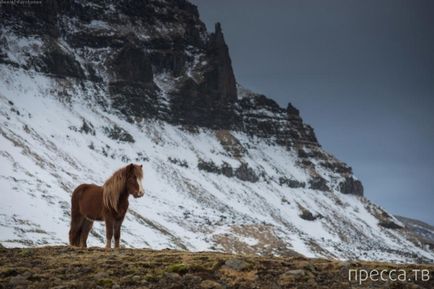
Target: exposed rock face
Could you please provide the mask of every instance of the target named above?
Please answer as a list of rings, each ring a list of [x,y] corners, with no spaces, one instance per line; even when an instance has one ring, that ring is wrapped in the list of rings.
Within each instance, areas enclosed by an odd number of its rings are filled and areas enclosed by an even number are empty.
[[[253,182],[253,183],[258,181],[259,179],[259,177],[258,177],[253,169],[248,167],[248,165],[244,163],[242,163],[239,168],[238,167],[235,171],[235,176],[241,180],[246,181]]]
[[[35,38],[35,49],[26,53],[32,56],[28,61],[15,61],[0,55],[0,61],[62,77],[71,77],[103,83],[111,96],[112,106],[120,111],[131,122],[145,118],[155,118],[183,125],[193,125],[218,129],[236,129],[267,138],[275,138],[277,143],[289,147],[297,143],[318,145],[315,135],[311,127],[303,123],[296,108],[289,104],[286,109],[280,107],[277,103],[263,95],[251,93],[238,92],[229,53],[220,24],[215,24],[215,31],[209,34],[200,19],[196,7],[184,0],[112,1],[101,1],[82,2],[70,0],[61,2],[49,1],[45,4],[25,7],[6,6],[1,12],[2,21],[16,34]],[[5,45],[19,45],[10,38]]]
[[[153,75],[151,63],[149,57],[145,54],[144,50],[137,46],[132,43],[127,43],[114,57],[111,63],[111,67],[114,74],[114,79],[120,81],[141,82],[148,83],[152,83],[153,79]]]
[[[196,125],[220,129],[235,128],[239,119],[235,111],[235,104],[237,100],[237,93],[235,79],[227,46],[219,22],[215,27],[215,32],[210,34],[207,44],[203,53],[206,55],[200,78],[186,78],[172,94],[171,106],[173,114],[173,121],[185,124]]]
[[[358,180],[356,180],[352,177],[346,177],[344,181],[340,183],[339,187],[340,191],[344,194],[351,194],[356,195],[363,196],[363,187],[362,183]]]
[[[0,62],[11,62],[18,66],[58,76],[63,76],[79,78],[84,80],[101,81],[106,85],[113,101],[113,106],[121,111],[130,121],[146,118],[157,118],[173,121],[177,118],[168,116],[169,105],[162,100],[159,87],[154,84],[154,73],[168,73],[173,76],[185,75],[194,59],[193,54],[201,54],[212,63],[218,63],[221,59],[211,61],[214,54],[207,57],[208,37],[205,26],[199,20],[197,7],[183,0],[151,1],[97,1],[83,2],[70,0],[61,2],[49,1],[43,5],[5,5],[0,12],[3,23],[15,34],[35,39],[35,50],[31,52],[31,61],[15,61],[6,57],[1,57]],[[190,78],[178,80],[177,86],[188,86]],[[15,43],[14,39],[7,39],[6,44],[19,46],[20,42]],[[202,90],[199,95],[208,95],[208,90]],[[159,27],[171,27],[170,31]]]
[[[215,32],[210,35],[210,40],[207,48],[208,54],[213,62],[211,65],[211,69],[206,73],[209,73],[210,77],[206,77],[212,90],[215,90],[221,100],[223,105],[233,105],[237,98],[236,84],[228,48],[225,42],[220,23],[215,24]]]
[[[279,184],[281,185],[285,185],[291,188],[305,188],[306,184],[302,182],[296,181],[298,180],[289,179],[285,177],[280,177],[279,180]]]
[[[319,176],[315,176],[317,177],[312,178],[309,183],[311,189],[322,191],[330,191],[330,189],[327,185],[327,181],[323,178]]]
[[[274,101],[263,95],[257,94],[240,87],[239,88],[239,102],[242,120],[242,129],[246,132],[266,138],[275,139],[276,143],[285,146],[289,148],[298,145],[319,146],[315,135],[312,128],[308,125],[304,124],[297,110],[289,103],[286,110],[282,108]]]
[[[46,44],[48,47],[46,54],[42,57],[39,66],[40,71],[46,73],[52,74],[57,76],[66,77],[83,78],[84,74],[83,70],[78,62],[74,58],[74,57],[67,53],[54,41],[51,41]]]
[[[133,121],[132,117],[154,116],[158,114],[158,103],[156,97],[158,89],[153,80],[153,75],[151,61],[145,51],[132,41],[125,44],[118,53],[108,60],[108,66],[112,75],[109,85],[109,89],[113,102],[113,106],[125,114],[130,121]]]

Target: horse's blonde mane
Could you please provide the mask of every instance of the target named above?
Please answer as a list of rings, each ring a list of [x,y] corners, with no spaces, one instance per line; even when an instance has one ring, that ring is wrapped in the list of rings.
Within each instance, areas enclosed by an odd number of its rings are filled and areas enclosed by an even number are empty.
[[[106,208],[111,208],[117,211],[119,196],[120,198],[120,194],[124,189],[126,184],[127,176],[127,167],[122,167],[113,173],[113,175],[106,180],[103,186],[103,203]]]
[[[127,178],[127,173],[129,165],[119,169],[113,173],[113,175],[106,180],[103,186],[103,203],[106,208],[113,208],[117,213],[118,207],[118,203],[121,192],[125,189]],[[137,178],[142,179],[143,177],[143,171],[141,166],[134,165],[134,174]]]

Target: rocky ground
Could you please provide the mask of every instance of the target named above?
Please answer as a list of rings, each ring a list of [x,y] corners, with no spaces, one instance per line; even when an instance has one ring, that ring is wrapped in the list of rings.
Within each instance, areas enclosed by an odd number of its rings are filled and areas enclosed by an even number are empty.
[[[401,265],[372,262],[345,262],[321,259],[309,259],[299,256],[284,258],[233,255],[220,253],[200,252],[194,253],[169,250],[156,251],[143,249],[124,249],[107,252],[100,248],[80,249],[61,246],[50,247],[15,249],[0,248],[0,288],[159,288],[169,289],[182,288],[194,289],[199,288],[207,289],[230,288],[262,288],[267,289],[292,288],[434,288],[433,270],[434,265]],[[366,281],[361,283],[353,279],[349,282],[348,273],[350,269],[381,270],[404,270],[408,273],[406,282],[394,281]],[[411,273],[413,269],[429,270],[431,279],[414,281],[415,276]]]

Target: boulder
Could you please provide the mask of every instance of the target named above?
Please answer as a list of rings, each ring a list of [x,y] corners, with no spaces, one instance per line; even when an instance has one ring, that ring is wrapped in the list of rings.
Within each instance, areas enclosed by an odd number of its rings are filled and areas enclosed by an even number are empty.
[[[358,180],[356,180],[352,177],[345,177],[344,181],[340,182],[339,187],[339,191],[344,194],[350,194],[354,195],[363,196],[363,187],[362,183]]]
[[[309,179],[309,187],[314,190],[325,191],[330,191],[330,189],[327,184],[327,181],[323,178],[320,176],[315,176],[317,177],[313,177],[310,181]]]
[[[243,181],[247,181],[255,183],[256,182],[260,179],[259,178],[256,174],[254,170],[247,165],[246,163],[242,163],[235,171],[235,176],[239,179]]]

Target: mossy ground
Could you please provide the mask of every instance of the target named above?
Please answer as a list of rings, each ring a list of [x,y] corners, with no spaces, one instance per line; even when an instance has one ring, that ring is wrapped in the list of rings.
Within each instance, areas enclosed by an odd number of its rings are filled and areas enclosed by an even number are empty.
[[[203,252],[196,253],[167,250],[157,251],[142,249],[124,249],[108,252],[99,248],[80,249],[60,247],[49,247],[18,249],[10,249],[0,248],[0,288],[139,288],[184,289],[262,288],[266,289],[295,288],[301,289],[330,288],[434,288],[434,265],[399,265],[371,262],[344,262],[320,259],[309,259],[302,257],[281,258],[273,257],[243,256],[219,253]],[[382,282],[367,281],[361,284],[348,281],[348,269],[404,269],[408,271],[412,269],[430,269],[430,281]]]

